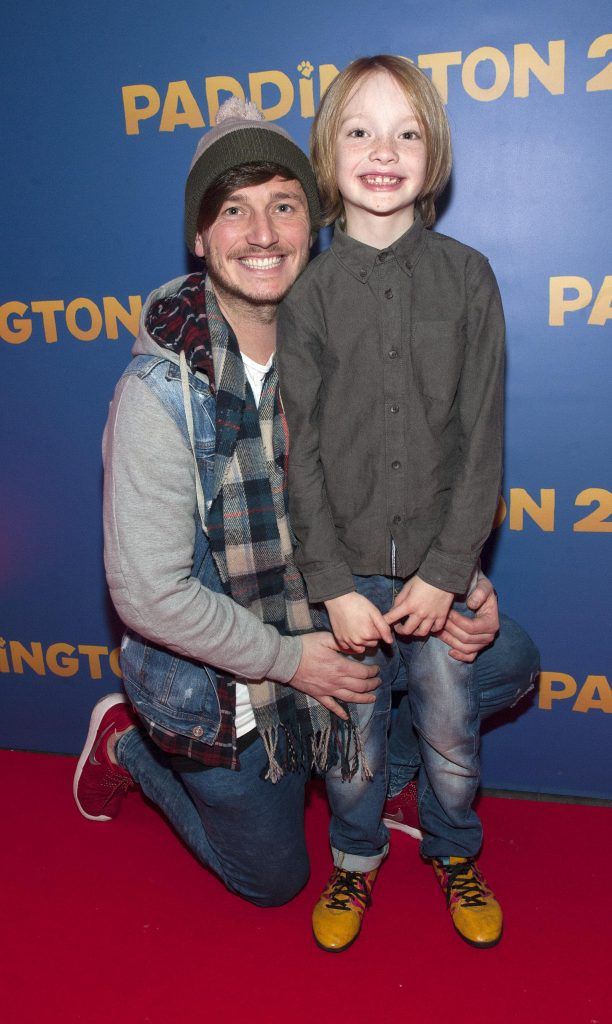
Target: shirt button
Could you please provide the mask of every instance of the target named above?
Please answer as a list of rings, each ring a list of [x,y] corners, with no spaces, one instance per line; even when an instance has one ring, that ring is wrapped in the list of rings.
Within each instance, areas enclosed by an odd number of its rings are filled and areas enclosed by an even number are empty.
[[[392,299],[393,297],[393,293],[392,289],[388,288],[389,289],[386,289],[384,294],[387,299]]]
[[[401,467],[401,462],[397,460],[394,460],[391,465],[393,470],[399,470]]]
[[[204,729],[200,726],[195,726],[192,730],[192,734],[195,738],[199,738],[203,735]]]
[[[378,257],[379,261],[384,263],[388,258],[390,254],[388,251],[380,251]]]
[[[388,353],[388,358],[393,359],[397,358],[399,354],[397,350],[395,349],[391,349]]]
[[[390,406],[390,409],[391,413],[396,414],[399,412],[399,406],[398,404],[394,404]]]
[[[401,523],[402,519],[401,515],[395,515],[393,518],[393,523],[397,525]]]
[[[365,279],[367,276],[367,272],[365,269],[361,269],[359,272],[359,276],[363,279]]]

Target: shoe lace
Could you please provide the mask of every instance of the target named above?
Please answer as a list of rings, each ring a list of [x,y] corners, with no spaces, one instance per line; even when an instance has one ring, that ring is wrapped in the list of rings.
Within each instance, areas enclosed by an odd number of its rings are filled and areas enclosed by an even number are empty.
[[[370,894],[363,872],[352,872],[342,869],[336,869],[331,885],[331,889],[327,904],[328,908],[336,910],[349,910],[351,905],[356,903],[363,909],[368,906],[371,900]]]
[[[465,906],[470,908],[486,906],[486,887],[483,879],[473,862],[469,861],[451,865],[447,868],[446,898],[448,906],[454,893],[458,895]]]
[[[134,781],[126,774],[114,771],[108,771],[100,781],[100,785],[109,791],[105,801],[107,804],[119,790],[123,790],[124,794],[134,787]]]

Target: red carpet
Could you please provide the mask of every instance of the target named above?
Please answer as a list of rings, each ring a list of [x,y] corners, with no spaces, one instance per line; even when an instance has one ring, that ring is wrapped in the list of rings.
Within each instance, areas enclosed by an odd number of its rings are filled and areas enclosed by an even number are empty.
[[[0,751],[4,783],[3,893],[0,1013],[5,1024],[125,1024],[191,1024],[195,1021],[289,1024],[371,1024],[412,1021],[422,1024],[611,1024],[610,955],[612,904],[609,865],[612,842],[612,814],[607,808],[482,798],[480,807],[488,840],[480,862],[506,910],[506,932],[500,947],[474,951],[455,936],[431,869],[419,860],[416,842],[395,832],[390,856],[381,873],[360,940],[349,951],[335,956],[318,951],[310,937],[310,909],[330,869],[326,838],[327,810],[319,789],[314,789],[306,816],[313,875],[305,891],[288,907],[259,910],[231,895],[195,861],[153,809],[136,794],[130,795],[119,818],[110,824],[88,822],[78,815],[71,796],[73,758]]]

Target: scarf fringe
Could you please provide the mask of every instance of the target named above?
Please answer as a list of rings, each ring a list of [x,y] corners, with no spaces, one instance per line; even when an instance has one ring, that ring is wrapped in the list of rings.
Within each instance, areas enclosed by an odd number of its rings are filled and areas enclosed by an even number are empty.
[[[350,781],[360,765],[363,780],[372,780],[372,775],[364,755],[362,743],[357,739],[359,732],[351,722],[351,734],[347,741],[340,741],[337,727],[331,723],[327,726],[313,732],[302,742],[293,729],[284,722],[279,725],[270,725],[260,730],[268,760],[267,768],[262,774],[262,778],[273,783],[280,781],[287,773],[308,770],[314,771],[323,776],[338,760],[339,752],[343,781]],[[281,757],[281,733],[284,738],[285,754]],[[348,752],[352,745],[353,750],[349,759]]]
[[[312,734],[311,741],[311,760],[312,768],[323,774],[327,771],[330,766],[330,744],[333,731],[331,721],[328,726]]]
[[[363,738],[359,726],[353,719],[350,706],[342,702],[340,702],[350,717],[345,722],[337,719],[336,742],[340,764],[341,777],[343,782],[350,782],[359,769],[362,781],[372,781],[373,775],[366,756]]]
[[[279,736],[279,727],[275,725],[260,731],[268,758],[268,769],[264,776],[264,780],[274,783],[278,782],[286,774],[286,766],[282,765],[277,759]]]

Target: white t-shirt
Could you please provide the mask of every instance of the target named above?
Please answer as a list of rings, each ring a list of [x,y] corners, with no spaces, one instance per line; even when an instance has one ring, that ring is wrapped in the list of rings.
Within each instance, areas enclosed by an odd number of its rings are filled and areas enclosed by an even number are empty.
[[[236,715],[235,720],[237,737],[245,734],[255,726],[255,719],[246,684],[236,683]],[[246,375],[252,389],[256,404],[259,405],[264,377],[271,367],[273,356],[271,356],[266,365],[261,365],[249,357],[241,353]]]

